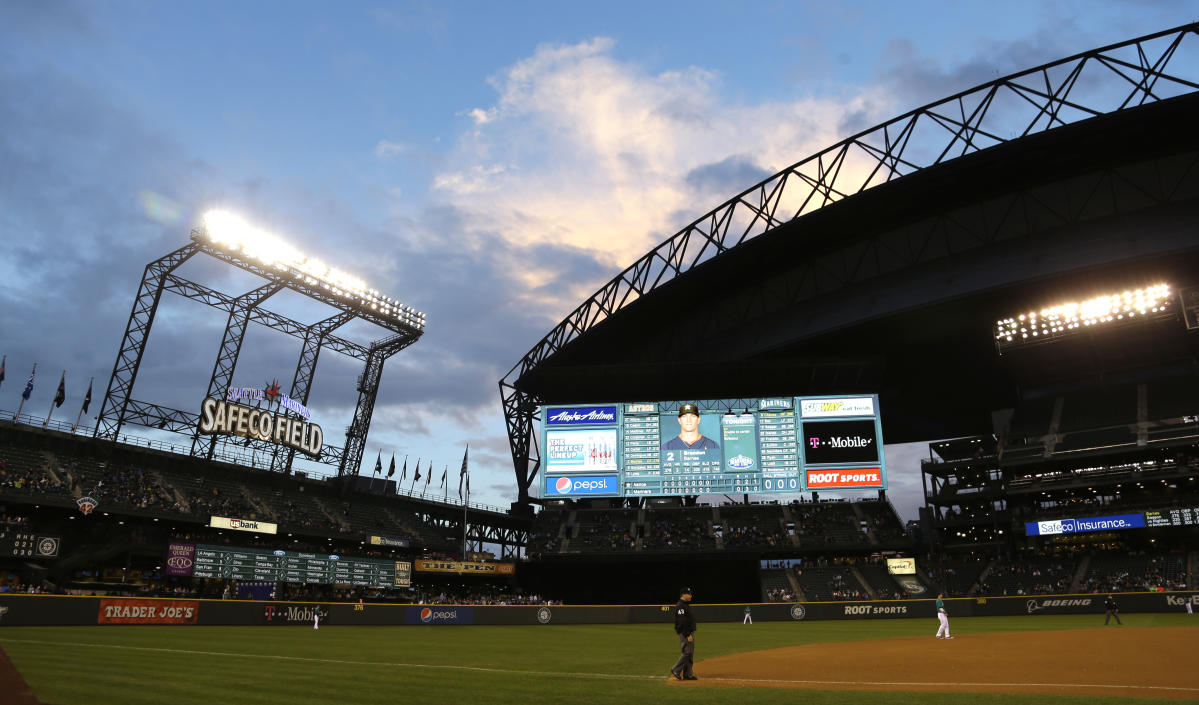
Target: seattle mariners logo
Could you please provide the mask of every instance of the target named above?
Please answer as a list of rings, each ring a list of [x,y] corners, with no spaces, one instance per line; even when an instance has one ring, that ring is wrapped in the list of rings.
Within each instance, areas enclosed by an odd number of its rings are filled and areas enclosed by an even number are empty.
[[[537,612],[536,617],[538,622],[542,624],[549,624],[552,618],[552,613],[550,609],[542,606]]]
[[[52,557],[57,555],[59,550],[58,538],[48,537],[39,537],[38,542],[38,555]]]
[[[10,609],[6,606],[0,606],[0,619],[1,621],[3,617],[9,610]]]
[[[791,617],[795,620],[803,620],[806,615],[806,610],[804,606],[798,604],[791,606],[790,613]]]

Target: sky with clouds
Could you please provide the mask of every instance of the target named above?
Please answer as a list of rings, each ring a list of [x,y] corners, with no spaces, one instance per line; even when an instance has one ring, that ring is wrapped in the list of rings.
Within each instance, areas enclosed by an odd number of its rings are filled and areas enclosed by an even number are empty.
[[[517,495],[496,383],[563,316],[642,253],[735,193],[838,140],[909,110],[1006,73],[1199,19],[1199,2],[1057,1],[990,3],[875,2],[431,3],[208,2],[185,3],[0,2],[0,307],[0,352],[7,356],[0,410],[15,411],[29,368],[38,362],[38,379],[25,413],[45,414],[61,370],[67,370],[67,402],[54,416],[73,420],[90,378],[96,378],[96,414],[145,264],[181,246],[204,210],[224,207],[428,314],[427,334],[386,366],[364,462],[373,466],[375,453],[454,469],[469,441],[475,499],[504,507]],[[226,321],[222,314],[180,297],[165,297],[156,320],[133,396],[185,409],[198,407]],[[310,403],[334,445],[353,412],[358,362],[327,353],[318,368]],[[253,387],[293,373],[299,344],[274,330],[250,329],[235,382]],[[904,519],[914,518],[920,501],[919,460],[928,446],[888,447],[891,495]],[[179,274],[234,294],[258,286],[249,276],[197,258]],[[309,322],[332,314],[297,295],[280,294],[268,308]],[[351,324],[343,337],[366,341],[382,332]]]

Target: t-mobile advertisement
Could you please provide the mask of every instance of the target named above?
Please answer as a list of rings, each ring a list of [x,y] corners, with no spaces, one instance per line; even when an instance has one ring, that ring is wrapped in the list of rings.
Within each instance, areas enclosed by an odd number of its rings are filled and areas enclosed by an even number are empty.
[[[803,422],[802,427],[803,440],[802,445],[804,464],[878,463],[879,459],[879,442],[876,436],[876,425],[874,420]]]

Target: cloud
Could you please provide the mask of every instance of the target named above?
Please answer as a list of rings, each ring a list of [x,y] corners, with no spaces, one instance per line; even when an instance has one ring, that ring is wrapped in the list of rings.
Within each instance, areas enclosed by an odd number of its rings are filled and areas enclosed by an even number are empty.
[[[394,142],[386,140],[379,140],[375,147],[374,152],[375,155],[381,157],[398,154],[402,154],[410,149],[408,145],[400,142]]]
[[[614,58],[615,40],[600,37],[572,45],[546,45],[490,79],[498,94],[494,105],[473,108],[474,126],[463,134],[435,182],[435,194],[467,215],[469,224],[482,224],[508,244],[523,247],[570,247],[589,254],[614,274],[697,216],[766,176],[837,140],[841,117],[854,111],[880,116],[890,103],[867,90],[850,100],[810,99],[749,105],[731,103],[723,93],[721,74],[697,66],[651,74],[638,64]],[[548,284],[548,271],[525,271],[524,279],[532,288]],[[578,302],[564,297],[558,302],[563,314]],[[588,282],[593,291],[603,281]]]

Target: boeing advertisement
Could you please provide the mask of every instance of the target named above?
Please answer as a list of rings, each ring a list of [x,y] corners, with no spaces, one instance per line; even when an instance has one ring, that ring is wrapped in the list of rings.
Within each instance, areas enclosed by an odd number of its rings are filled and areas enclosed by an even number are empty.
[[[859,396],[775,397],[729,400],[673,401],[548,405],[541,408],[542,498],[582,497],[674,496],[741,493],[793,493],[808,490],[866,490],[887,488],[883,438],[876,394]]]

